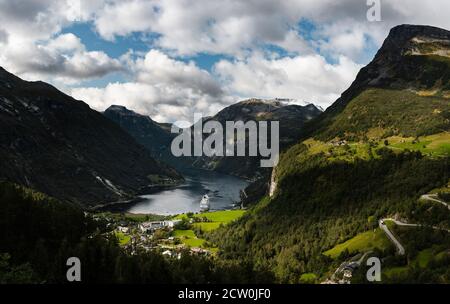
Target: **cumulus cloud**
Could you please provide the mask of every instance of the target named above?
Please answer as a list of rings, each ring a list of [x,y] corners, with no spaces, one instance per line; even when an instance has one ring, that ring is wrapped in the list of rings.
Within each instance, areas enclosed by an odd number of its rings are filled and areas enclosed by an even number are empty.
[[[330,64],[320,55],[314,54],[303,56],[268,59],[261,55],[256,54],[245,60],[237,60],[233,62],[223,60],[216,64],[215,71],[221,79],[229,92],[245,97],[273,98],[274,96],[282,98],[299,99],[305,102],[311,102],[324,107],[328,106],[350,85],[361,66],[348,59],[347,57],[341,56],[336,64]]]
[[[41,79],[62,84],[77,97],[84,100],[100,111],[111,104],[118,103],[154,116],[161,121],[189,117],[194,110],[211,115],[222,107],[246,97],[284,97],[317,103],[324,107],[330,105],[350,84],[360,67],[368,62],[376,49],[380,46],[391,27],[402,23],[427,24],[450,29],[450,20],[446,13],[450,8],[450,0],[435,0],[432,6],[422,0],[396,0],[382,1],[382,22],[369,23],[366,18],[367,6],[365,0],[286,0],[282,1],[266,0],[164,0],[0,0],[0,65],[27,79]],[[62,30],[76,21],[91,24],[99,39],[113,41],[137,32],[139,37],[152,37],[146,52],[112,59],[101,49],[88,49],[74,34],[61,34]],[[123,83],[111,83],[102,87],[74,87],[85,81],[126,70],[128,79]],[[209,72],[186,60],[201,53],[227,55]],[[306,30],[303,21],[310,25]]]
[[[169,85],[174,85],[178,87],[190,88],[194,92],[200,94],[204,94],[216,97],[222,95],[222,90],[219,83],[213,79],[207,71],[199,69],[194,62],[187,63],[175,60],[170,58],[165,54],[157,50],[152,50],[147,53],[143,59],[138,59],[133,65],[133,69],[139,82],[156,85],[164,84]]]
[[[105,4],[95,17],[95,25],[100,35],[106,39],[113,40],[116,35],[126,35],[135,32],[151,31],[158,14],[158,8],[155,1],[139,0],[127,0],[123,1],[113,1]]]
[[[364,48],[363,42],[368,39],[372,39],[376,45],[380,44],[390,28],[401,23],[432,24],[450,29],[450,19],[442,12],[450,10],[450,3],[446,0],[436,0],[432,7],[421,0],[411,0],[407,2],[400,0],[382,1],[382,14],[383,22],[369,23],[366,18],[368,7],[365,0],[343,0],[339,1],[327,0],[318,1],[312,0],[287,0],[283,1],[263,0],[253,0],[247,1],[231,0],[227,1],[215,0],[194,1],[190,0],[167,0],[163,1],[147,0],[112,0],[96,12],[95,22],[97,30],[104,38],[108,39],[138,31],[156,32],[160,35],[156,42],[158,46],[172,51],[179,55],[189,55],[204,52],[245,56],[247,50],[266,44],[278,45],[289,51],[307,51],[308,47],[298,32],[298,24],[300,20],[308,19],[316,25],[316,37],[322,40],[321,46],[324,51],[331,50],[354,59],[360,58]],[[349,42],[355,42],[354,49],[350,50]]]
[[[72,83],[92,78],[100,77],[113,72],[123,70],[122,65],[119,60],[111,58],[101,51],[86,51],[85,47],[81,42],[79,38],[74,35],[69,33],[60,35],[54,38],[38,43],[27,41],[18,41],[8,44],[0,50],[0,64],[12,72],[29,79],[54,79],[68,83]]]
[[[106,39],[110,40],[119,35],[126,35],[138,31],[144,31],[155,32],[161,35],[156,43],[160,47],[171,50],[179,55],[190,55],[202,52],[235,54],[241,54],[244,50],[262,42],[275,44],[282,43],[286,40],[291,25],[295,24],[300,16],[299,9],[295,7],[295,1],[282,1],[260,0],[240,1],[236,0],[224,1],[200,1],[178,0],[155,1],[151,0],[126,0],[124,1],[111,1],[96,13],[95,25],[99,34]]]
[[[226,95],[219,84],[210,73],[197,67],[193,62],[185,62],[176,60],[157,50],[151,50],[145,56],[136,58],[133,62],[129,62],[130,68],[133,72],[134,78],[132,82],[108,84],[105,88],[73,88],[70,93],[76,98],[88,101],[91,106],[100,111],[114,104],[124,105],[139,112],[151,115],[155,119],[161,121],[172,121],[181,119],[191,120],[195,112],[211,115],[228,103],[233,102],[232,98]]]

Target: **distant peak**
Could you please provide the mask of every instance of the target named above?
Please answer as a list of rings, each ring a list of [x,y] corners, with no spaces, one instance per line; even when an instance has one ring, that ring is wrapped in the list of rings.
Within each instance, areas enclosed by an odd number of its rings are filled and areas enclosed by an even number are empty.
[[[129,111],[125,106],[117,105],[112,105],[105,111]]]
[[[432,45],[432,48],[443,49],[447,49],[450,45],[450,31],[436,27],[421,25],[400,25],[391,29],[391,30],[380,51],[382,55],[388,53],[392,56],[400,56],[413,53],[420,54],[420,49],[430,49],[430,47],[422,47],[425,45]]]
[[[388,38],[407,39],[411,39],[416,36],[420,35],[437,38],[450,38],[450,31],[440,28],[431,26],[423,25],[418,25],[402,24],[404,25],[399,25],[392,28],[389,34]]]
[[[267,99],[253,98],[249,98],[251,99],[244,100],[238,103],[238,104],[245,105],[269,105],[277,107],[284,107],[290,105],[296,105],[305,107],[311,105],[311,103],[302,101],[297,99],[287,98],[279,98]]]
[[[129,109],[124,106],[118,105],[112,105],[104,111],[106,112],[104,113],[114,113],[123,116],[129,116],[140,117],[144,117],[144,116]]]

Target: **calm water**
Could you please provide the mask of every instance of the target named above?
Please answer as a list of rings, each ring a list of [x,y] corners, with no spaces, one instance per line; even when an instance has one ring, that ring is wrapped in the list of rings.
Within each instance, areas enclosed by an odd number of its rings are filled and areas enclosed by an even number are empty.
[[[189,212],[199,212],[200,208],[199,204],[201,199],[204,194],[209,194],[211,210],[217,210],[230,209],[234,202],[239,201],[239,196],[240,190],[245,188],[249,184],[245,180],[235,177],[218,173],[201,170],[190,169],[182,172],[186,180],[184,184],[175,188],[148,195],[142,196],[143,201],[125,206],[121,211],[139,214],[149,214],[170,215]]]

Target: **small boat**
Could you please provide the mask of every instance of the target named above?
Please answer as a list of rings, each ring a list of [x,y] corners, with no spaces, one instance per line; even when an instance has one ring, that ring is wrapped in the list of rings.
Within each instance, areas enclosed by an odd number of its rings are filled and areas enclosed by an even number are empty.
[[[200,202],[200,211],[203,212],[209,211],[210,207],[209,196],[205,194],[202,198]]]

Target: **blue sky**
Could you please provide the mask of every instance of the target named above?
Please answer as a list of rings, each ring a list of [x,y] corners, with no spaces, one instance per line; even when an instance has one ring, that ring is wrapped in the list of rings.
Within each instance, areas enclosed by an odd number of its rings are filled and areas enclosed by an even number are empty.
[[[161,121],[173,121],[177,119],[188,119],[194,111],[210,115],[233,103],[246,98],[287,98],[298,104],[313,103],[325,108],[332,104],[351,83],[360,69],[371,60],[392,27],[403,23],[426,24],[449,28],[450,22],[446,12],[450,11],[450,1],[436,0],[434,10],[421,0],[410,0],[407,6],[403,0],[381,1],[379,6],[380,20],[373,22],[366,17],[370,7],[362,0],[321,1],[301,0],[250,0],[246,1],[232,0],[107,0],[26,0],[0,1],[0,66],[28,80],[43,80],[51,83],[67,93],[86,102],[94,109],[101,111],[113,104],[120,104]]]

